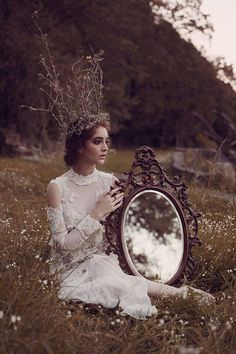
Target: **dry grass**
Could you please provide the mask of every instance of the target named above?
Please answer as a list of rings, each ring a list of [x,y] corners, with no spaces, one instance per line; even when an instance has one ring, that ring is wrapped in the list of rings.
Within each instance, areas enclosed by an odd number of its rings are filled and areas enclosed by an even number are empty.
[[[1,209],[0,213],[1,239],[1,273],[0,320],[1,336],[0,353],[7,353],[112,353],[174,353],[178,354],[219,353],[234,353],[236,346],[235,332],[236,328],[235,284],[236,264],[235,248],[236,244],[235,225],[235,205],[233,201],[217,198],[195,185],[190,189],[191,199],[196,207],[203,212],[200,224],[200,237],[203,241],[203,246],[194,251],[200,262],[192,285],[211,291],[217,298],[217,303],[209,307],[199,306],[191,300],[156,300],[156,305],[159,310],[157,317],[143,321],[121,316],[118,312],[100,309],[97,313],[93,313],[85,307],[66,304],[57,300],[57,281],[48,274],[48,264],[44,257],[49,235],[45,212],[46,196],[46,187],[49,180],[63,172],[64,168],[58,156],[50,159],[33,162],[17,159],[0,159],[0,177]],[[120,172],[129,168],[133,154],[128,151],[112,153],[104,170]]]

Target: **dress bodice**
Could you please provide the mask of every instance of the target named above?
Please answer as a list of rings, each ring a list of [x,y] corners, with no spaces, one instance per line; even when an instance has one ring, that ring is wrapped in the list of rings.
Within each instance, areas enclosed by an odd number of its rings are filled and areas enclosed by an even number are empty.
[[[51,231],[51,235],[50,246],[51,244],[52,271],[67,269],[73,267],[87,259],[90,255],[104,251],[108,245],[102,224],[90,216],[90,213],[95,206],[97,201],[104,193],[109,191],[113,183],[113,174],[103,172],[96,169],[88,176],[79,175],[72,168],[64,174],[52,180],[49,185],[52,183],[56,184],[59,190],[60,198],[60,204],[57,208],[47,207],[48,218]]]

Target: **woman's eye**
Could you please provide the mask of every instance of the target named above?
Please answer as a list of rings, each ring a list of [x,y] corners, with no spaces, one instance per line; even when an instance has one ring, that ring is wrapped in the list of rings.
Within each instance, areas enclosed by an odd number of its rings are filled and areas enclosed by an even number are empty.
[[[100,145],[98,144],[103,143],[103,140],[101,140],[97,139],[99,140],[95,140],[92,142],[96,145]],[[111,144],[111,139],[107,139],[106,142],[106,143],[109,147]]]
[[[106,143],[109,147],[111,144],[111,139],[107,139],[106,142]]]
[[[98,140],[94,140],[94,144],[99,145],[99,143],[102,141]]]

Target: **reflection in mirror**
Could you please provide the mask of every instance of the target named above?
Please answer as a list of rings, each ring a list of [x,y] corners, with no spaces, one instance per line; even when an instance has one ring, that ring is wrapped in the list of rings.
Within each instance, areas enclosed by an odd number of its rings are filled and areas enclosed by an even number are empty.
[[[173,203],[167,196],[160,192],[155,190],[146,190],[137,194],[132,198],[127,207],[124,215],[123,224],[123,237],[122,241],[125,254],[130,267],[134,274],[140,274],[148,279],[165,283],[173,277],[178,270],[183,257],[184,247],[184,238],[182,224],[178,213]]]

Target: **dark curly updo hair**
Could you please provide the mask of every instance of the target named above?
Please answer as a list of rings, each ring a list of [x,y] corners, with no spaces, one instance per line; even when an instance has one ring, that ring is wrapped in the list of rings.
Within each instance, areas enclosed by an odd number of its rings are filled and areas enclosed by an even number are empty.
[[[109,132],[110,130],[110,125],[109,121],[101,121],[91,128],[91,129],[87,130],[83,130],[81,134],[79,136],[75,133],[72,134],[67,136],[65,142],[65,149],[64,160],[66,164],[66,165],[71,167],[77,163],[79,158],[79,148],[80,148],[84,146],[86,141],[92,137],[97,127],[102,126],[108,130]]]

